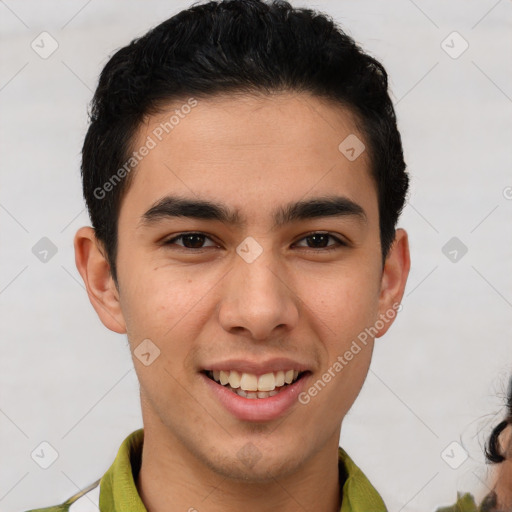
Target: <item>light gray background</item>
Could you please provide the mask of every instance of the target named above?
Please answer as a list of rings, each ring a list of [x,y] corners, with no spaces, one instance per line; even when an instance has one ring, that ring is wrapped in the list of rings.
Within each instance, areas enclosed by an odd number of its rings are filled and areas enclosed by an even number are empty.
[[[482,443],[500,417],[508,375],[512,370],[512,274],[511,270],[512,172],[512,57],[511,38],[512,2],[508,0],[411,1],[293,1],[328,12],[371,53],[381,60],[388,70],[412,182],[411,195],[400,224],[409,231],[413,264],[401,312],[389,333],[377,342],[372,367],[361,395],[344,422],[341,442],[381,493],[391,511],[429,511],[442,504],[454,503],[457,490],[475,492],[479,498],[486,492]],[[1,55],[0,94],[1,121],[0,252],[1,351],[0,366],[0,511],[16,511],[60,503],[107,471],[123,438],[141,425],[137,382],[125,337],[106,330],[95,316],[73,262],[72,238],[77,228],[88,223],[79,182],[80,150],[87,123],[86,109],[99,74],[112,52],[186,6],[189,1],[26,1],[0,0]],[[44,471],[31,459],[31,452],[45,440],[58,450],[57,462]],[[452,469],[440,455],[453,440],[461,444],[470,456],[458,469]],[[30,46],[42,31],[48,31],[60,46],[48,59],[42,59]],[[469,43],[469,48],[455,60],[440,45],[455,30]],[[59,251],[44,264],[31,251],[41,237],[48,237]],[[466,255],[452,263],[441,250],[455,236],[469,248]],[[456,50],[462,47],[453,37],[446,42]],[[464,452],[448,452],[453,462]]]

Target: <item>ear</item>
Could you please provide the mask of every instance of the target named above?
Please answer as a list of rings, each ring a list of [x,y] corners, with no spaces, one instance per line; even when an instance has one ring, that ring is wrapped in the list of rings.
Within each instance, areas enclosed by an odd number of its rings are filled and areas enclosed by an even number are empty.
[[[96,237],[94,229],[90,227],[82,227],[77,232],[74,239],[75,259],[77,268],[85,284],[89,299],[101,321],[108,329],[121,334],[126,333],[126,326],[120,305],[119,292],[110,271],[110,266],[107,260],[103,246]]]
[[[401,229],[396,229],[395,238],[385,262],[382,275],[379,302],[379,314],[384,326],[378,331],[377,338],[385,334],[393,322],[399,309],[404,292],[410,268],[410,256],[407,231]]]

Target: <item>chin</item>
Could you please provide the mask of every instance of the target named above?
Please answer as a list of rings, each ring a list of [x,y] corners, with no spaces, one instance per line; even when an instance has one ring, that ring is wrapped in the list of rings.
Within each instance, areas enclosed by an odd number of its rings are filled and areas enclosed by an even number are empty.
[[[301,460],[297,459],[297,454],[293,449],[290,454],[283,450],[273,450],[270,455],[267,450],[263,451],[258,450],[255,445],[249,442],[236,452],[227,456],[211,456],[211,452],[209,452],[210,457],[205,462],[210,468],[214,472],[232,480],[238,480],[245,483],[261,483],[272,482],[287,476],[297,470]]]

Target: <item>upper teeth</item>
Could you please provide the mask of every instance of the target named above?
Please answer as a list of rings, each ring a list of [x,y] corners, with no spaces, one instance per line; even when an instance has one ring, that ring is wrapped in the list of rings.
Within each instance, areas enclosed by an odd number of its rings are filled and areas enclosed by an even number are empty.
[[[214,380],[224,385],[228,384],[233,388],[240,388],[246,391],[272,391],[277,387],[292,383],[297,378],[299,373],[297,370],[279,371],[273,373],[269,373],[258,376],[254,374],[246,373],[240,373],[236,371],[216,371],[212,371]]]

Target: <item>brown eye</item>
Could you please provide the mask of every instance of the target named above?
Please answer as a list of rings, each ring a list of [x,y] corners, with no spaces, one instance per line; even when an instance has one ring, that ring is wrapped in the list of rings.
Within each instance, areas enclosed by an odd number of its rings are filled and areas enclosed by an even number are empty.
[[[312,246],[315,248],[323,248],[329,245],[328,242],[330,237],[329,235],[321,234],[317,234],[307,237],[307,241],[311,241]]]
[[[336,237],[328,233],[316,232],[318,233],[313,233],[301,239],[307,241],[307,247],[314,249],[325,249],[329,250],[334,249],[340,246],[345,246],[346,244]],[[335,240],[335,244],[329,244],[329,239]]]
[[[177,245],[186,249],[201,249],[205,247],[204,244],[206,240],[210,240],[208,236],[202,233],[183,233],[166,241],[164,245]],[[176,243],[179,239],[183,243]],[[215,246],[215,245],[212,241],[212,245]]]

